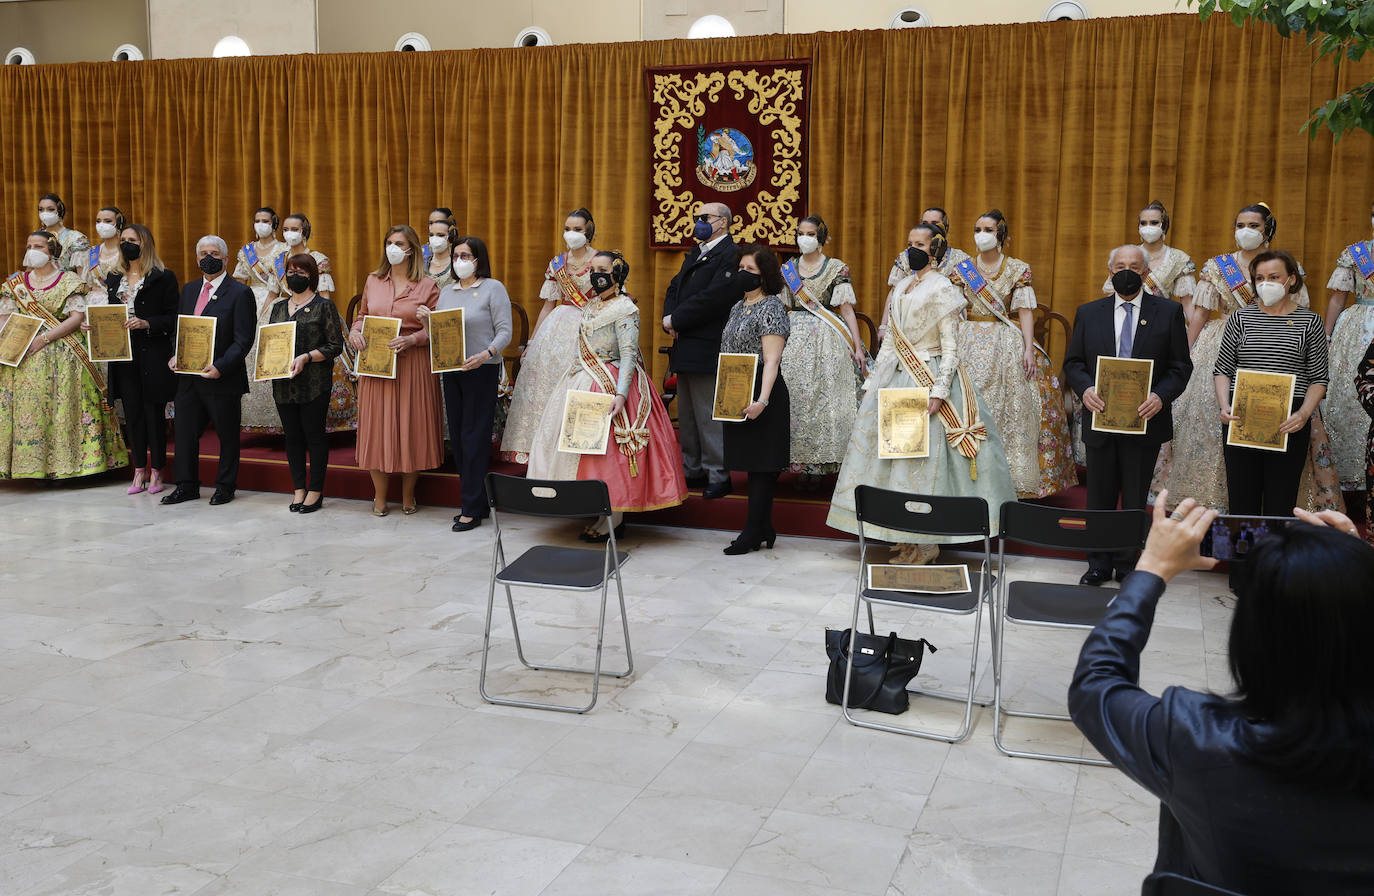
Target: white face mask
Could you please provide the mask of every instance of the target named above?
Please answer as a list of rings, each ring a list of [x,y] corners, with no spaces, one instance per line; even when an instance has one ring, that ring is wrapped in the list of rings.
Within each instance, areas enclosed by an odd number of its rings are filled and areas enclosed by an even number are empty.
[[[52,227],[58,224],[62,220],[56,212],[48,211],[42,211],[39,215],[40,222],[45,227]]]
[[[1235,239],[1238,246],[1243,250],[1249,251],[1257,248],[1262,245],[1264,241],[1264,237],[1261,231],[1246,227],[1247,228],[1237,228],[1235,234]]]
[[[459,259],[454,262],[453,268],[455,275],[461,280],[469,278],[474,274],[476,266],[475,261],[470,259]]]
[[[23,259],[23,266],[32,269],[36,269],[46,265],[51,261],[51,256],[43,250],[35,248],[29,248],[26,252]]]
[[[448,241],[447,237],[435,235],[430,235],[428,242],[433,253],[439,253],[448,247]]]
[[[819,241],[816,236],[808,235],[799,235],[796,239],[796,243],[802,254],[809,254],[815,251],[819,248]]]
[[[584,233],[569,230],[563,232],[563,238],[569,250],[574,251],[582,248],[587,245],[588,240]]]
[[[282,235],[285,242],[290,246],[295,246],[300,245],[303,241],[303,233],[299,230],[288,229],[283,231]]]
[[[1256,285],[1256,291],[1261,302],[1267,307],[1271,307],[1284,299],[1288,294],[1288,287],[1285,283],[1273,281],[1264,281]]]
[[[266,222],[254,222],[254,230],[259,239],[264,239],[272,233],[273,229],[270,223]]]
[[[1143,225],[1139,227],[1139,233],[1143,241],[1150,244],[1157,242],[1162,239],[1164,232],[1162,227],[1158,225]]]
[[[388,243],[385,249],[385,253],[389,263],[394,265],[399,264],[410,254],[406,250],[395,244]]]
[[[990,251],[998,246],[998,240],[995,233],[983,231],[979,231],[974,233],[974,240],[976,248],[981,252]]]
[[[105,240],[112,238],[117,234],[118,230],[114,224],[106,222],[97,222],[95,229],[100,239]]]

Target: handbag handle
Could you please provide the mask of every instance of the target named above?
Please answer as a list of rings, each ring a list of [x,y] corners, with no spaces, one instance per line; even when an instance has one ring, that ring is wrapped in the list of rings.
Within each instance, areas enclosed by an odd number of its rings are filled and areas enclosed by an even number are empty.
[[[861,700],[852,699],[853,695],[849,695],[848,705],[857,708],[863,708],[877,696],[889,673],[897,636],[895,631],[890,633],[886,644],[883,671],[882,675],[876,678],[876,683],[871,692]],[[857,640],[857,630],[851,630],[851,641],[846,650],[847,679],[845,683],[847,692],[853,672],[853,662],[852,649]]]

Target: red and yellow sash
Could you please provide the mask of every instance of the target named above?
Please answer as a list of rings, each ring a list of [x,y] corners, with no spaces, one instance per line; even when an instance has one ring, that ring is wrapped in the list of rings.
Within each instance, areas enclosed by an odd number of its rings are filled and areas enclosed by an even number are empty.
[[[550,264],[554,279],[560,291],[564,303],[580,308],[585,305],[589,297],[579,289],[567,266],[567,260],[565,255],[557,255]]]
[[[938,413],[945,430],[946,439],[959,453],[970,461],[970,475],[972,480],[977,480],[977,468],[976,457],[982,443],[988,436],[986,426],[981,422],[972,385],[963,369],[959,368],[957,372],[961,382],[963,403],[962,413],[957,412],[949,400],[944,400]],[[898,358],[903,368],[919,386],[929,389],[934,386],[935,379],[928,365],[921,359],[898,325],[895,316],[889,323],[889,331],[893,338]]]
[[[638,412],[633,423],[628,418],[628,407],[620,412],[613,424],[613,433],[619,450],[627,457],[631,478],[638,475],[637,457],[648,446],[649,436],[647,422],[653,398],[649,393],[647,378],[642,375],[637,377],[640,395]],[[617,379],[591,348],[586,338],[585,332],[579,331],[579,354],[582,365],[607,395],[616,395]],[[619,364],[634,364],[634,359],[621,358]]]

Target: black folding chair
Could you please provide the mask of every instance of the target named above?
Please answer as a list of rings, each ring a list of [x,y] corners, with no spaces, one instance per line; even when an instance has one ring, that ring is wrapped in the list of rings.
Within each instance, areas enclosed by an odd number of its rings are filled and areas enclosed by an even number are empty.
[[[1007,623],[1053,628],[1089,630],[1096,625],[1117,593],[1116,589],[1070,584],[1027,581],[1010,582],[1006,576],[1005,557],[1007,542],[1071,551],[1131,551],[1143,548],[1150,517],[1144,510],[1070,510],[1016,501],[1003,503],[1000,516],[999,567],[1003,575],[994,634],[994,742],[1002,753],[1009,756],[1105,766],[1104,760],[1012,749],[1002,743],[1003,716],[1069,721],[1070,717],[1063,713],[1045,713],[1006,709],[1002,702],[1004,648],[1008,633]]]
[[[1142,884],[1142,896],[1242,896],[1242,894],[1169,872],[1160,872],[1149,875]]]
[[[601,480],[575,481],[529,479],[493,473],[487,475],[487,489],[495,533],[479,685],[481,697],[489,703],[576,713],[587,713],[596,703],[601,675],[610,580],[615,579],[627,661],[625,672],[603,674],[622,679],[633,673],[633,661],[620,567],[630,556],[617,550],[613,526],[609,526],[612,509],[606,484]],[[511,591],[512,586],[586,592],[600,590],[601,596],[594,665],[591,669],[531,663],[525,657]],[[486,683],[496,585],[504,586],[519,662],[531,670],[567,672],[593,675],[590,701],[582,707],[490,696]],[[501,514],[563,519],[605,518],[611,534],[603,550],[540,545],[529,548],[511,563],[506,562],[502,537]]]
[[[996,579],[991,572],[991,552],[989,510],[985,499],[973,497],[953,497],[913,494],[860,485],[854,491],[860,550],[859,571],[851,617],[849,654],[841,706],[845,718],[856,726],[955,743],[967,738],[971,730],[982,612],[985,604],[990,606]],[[848,703],[860,603],[866,606],[870,632],[876,632],[872,605],[878,604],[959,616],[973,615],[972,645],[966,691],[957,695],[909,688],[913,693],[964,703],[963,725],[951,733],[897,726],[854,717]],[[925,594],[867,588],[867,552],[869,545],[864,526],[868,525],[915,535],[962,537],[983,542],[983,559],[978,573],[970,571],[968,592]]]

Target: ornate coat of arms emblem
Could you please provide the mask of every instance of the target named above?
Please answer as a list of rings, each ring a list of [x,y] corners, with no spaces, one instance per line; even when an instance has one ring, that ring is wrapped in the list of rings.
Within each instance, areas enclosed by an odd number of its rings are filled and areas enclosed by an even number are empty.
[[[708,134],[700,124],[697,129],[698,163],[696,174],[702,184],[721,192],[731,193],[749,187],[758,174],[752,145],[746,136],[738,130],[728,127],[717,129]]]

